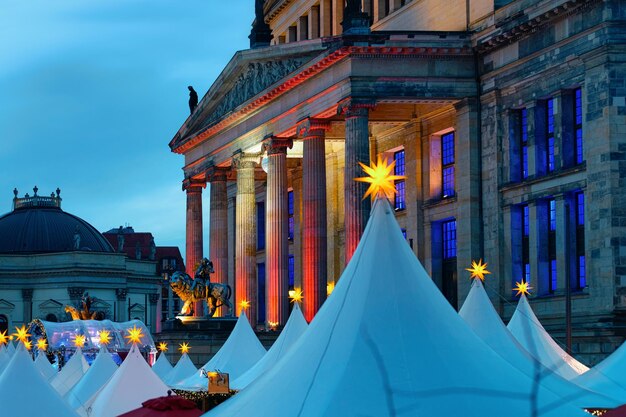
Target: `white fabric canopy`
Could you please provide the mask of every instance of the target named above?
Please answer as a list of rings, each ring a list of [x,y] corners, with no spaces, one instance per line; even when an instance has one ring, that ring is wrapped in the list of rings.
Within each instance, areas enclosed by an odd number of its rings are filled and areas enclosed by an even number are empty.
[[[168,388],[152,370],[135,345],[134,344],[124,361],[105,386],[100,390],[92,404],[90,417],[114,417],[140,407],[145,400],[167,395]]]
[[[230,380],[234,380],[240,376],[249,369],[262,358],[266,351],[260,342],[252,329],[244,312],[242,312],[237,321],[233,330],[224,344],[220,349],[202,368],[207,372],[216,371],[228,373]],[[177,384],[176,388],[192,391],[208,390],[208,380],[198,371],[192,376]]]
[[[160,352],[159,356],[155,362],[152,366],[152,370],[163,380],[167,375],[173,368],[170,362],[164,352]]]
[[[378,199],[373,206],[371,216],[357,249],[335,288],[305,332],[285,356],[265,374],[236,395],[209,412],[208,416],[267,416],[278,417],[315,416],[450,416],[481,417],[490,416],[529,417],[533,406],[531,399],[535,388],[540,391],[542,417],[583,416],[587,414],[534,383],[491,349],[470,329],[443,297],[406,242],[396,221],[394,211],[385,199]]]
[[[22,416],[35,417],[79,417],[50,385],[36,368],[29,354],[23,347],[19,346],[5,370],[0,377],[0,415],[8,417],[18,417]]]
[[[290,349],[300,336],[304,333],[308,326],[307,322],[304,318],[298,303],[295,303],[294,307],[286,324],[280,335],[266,354],[251,368],[237,379],[231,382],[230,387],[233,389],[240,390],[244,388],[261,375],[271,368]]]
[[[118,368],[117,364],[114,361],[105,346],[102,346],[91,366],[83,376],[66,395],[65,398],[70,406],[83,416],[87,415],[87,410],[91,405],[97,393],[109,380]]]
[[[495,351],[529,377],[534,378],[547,388],[554,392],[559,394],[566,398],[570,398],[572,403],[582,408],[612,408],[622,404],[618,401],[597,393],[605,391],[592,392],[565,379],[544,367],[541,363],[529,354],[517,341],[503,323],[492,304],[480,280],[474,280],[472,286],[459,314],[474,331]]]
[[[54,368],[46,356],[45,352],[38,351],[36,358],[34,362],[36,368],[39,370],[46,381],[50,381],[57,373],[57,369]]]
[[[196,374],[198,370],[192,362],[189,357],[187,353],[184,353],[179,360],[172,370],[167,374],[163,380],[166,384],[170,386],[174,386],[181,382],[187,378],[192,376]]]
[[[7,353],[10,355],[8,356],[12,356],[16,349],[14,343],[11,341],[9,341],[6,347],[7,349]]]
[[[566,379],[570,380],[586,372],[589,368],[575,359],[562,349],[544,328],[535,315],[530,306],[525,295],[521,295],[517,307],[507,327],[520,344],[534,357],[542,363],[547,368],[557,373]]]
[[[89,369],[89,365],[85,359],[81,349],[79,347],[63,367],[50,382],[53,387],[57,390],[61,396],[65,396],[69,390],[71,390],[87,371]]]
[[[620,399],[622,403],[626,403],[626,343],[623,343],[615,352],[591,369],[573,380],[574,382],[590,389],[605,393],[615,398]]]
[[[0,376],[6,367],[11,359],[11,355],[9,355],[5,346],[0,346]]]

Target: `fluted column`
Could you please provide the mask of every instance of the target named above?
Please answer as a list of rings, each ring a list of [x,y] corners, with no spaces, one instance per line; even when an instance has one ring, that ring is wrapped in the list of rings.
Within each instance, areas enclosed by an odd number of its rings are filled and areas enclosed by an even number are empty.
[[[302,191],[303,217],[302,269],[303,279],[303,312],[306,320],[310,322],[326,299],[327,271],[327,223],[325,138],[325,133],[331,125],[328,121],[313,119],[308,119],[298,126],[298,130],[303,139]]]
[[[259,155],[255,155],[239,153],[234,156],[234,166],[237,171],[236,218],[236,226],[235,269],[236,273],[235,284],[235,303],[236,314],[239,315],[242,301],[248,301],[251,307],[245,312],[251,325],[256,327],[257,321],[257,288],[256,265],[256,213],[255,190],[255,167],[259,159]]]
[[[210,189],[211,196],[210,205],[210,252],[209,259],[212,261],[214,269],[211,279],[214,283],[228,284],[228,223],[227,176],[228,170],[221,168],[215,168],[209,173]],[[227,314],[226,308],[220,308],[215,312],[215,317],[221,317]],[[235,310],[231,313],[235,314]]]
[[[292,147],[292,140],[272,137],[265,143],[268,159],[266,212],[266,259],[267,281],[266,289],[267,293],[266,314],[267,321],[283,326],[288,319],[289,309],[288,287],[289,283],[288,270],[288,216],[287,163],[286,159],[287,149]]]
[[[368,124],[369,110],[373,108],[373,103],[367,103],[352,101],[340,103],[339,111],[345,114],[345,153],[344,186],[345,239],[345,264],[349,262],[358,244],[370,214],[371,204],[370,199],[363,199],[367,188],[367,183],[353,181],[357,177],[361,177],[365,175],[358,163],[369,165],[370,161],[369,148],[369,129]]]
[[[203,183],[185,182],[183,188],[187,194],[186,221],[186,271],[193,279],[196,268],[203,255],[202,207],[202,190],[207,184]],[[194,306],[193,317],[204,317],[204,310],[203,301],[194,302]]]

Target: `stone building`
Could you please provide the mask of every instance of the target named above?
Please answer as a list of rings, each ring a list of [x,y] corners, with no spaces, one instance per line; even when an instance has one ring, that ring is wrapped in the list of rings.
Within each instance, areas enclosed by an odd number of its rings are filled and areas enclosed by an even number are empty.
[[[407,176],[397,184],[396,215],[411,247],[454,307],[460,306],[471,285],[465,270],[473,259],[486,258],[492,274],[487,286],[495,305],[507,320],[516,304],[511,287],[523,277],[534,287],[533,308],[556,337],[565,337],[565,288],[571,288],[574,336],[573,351],[592,364],[623,341],[622,319],[626,301],[626,196],[622,191],[626,170],[626,99],[623,31],[626,15],[622,1],[598,0],[361,0],[271,0],[257,2],[250,49],[237,52],[169,144],[172,151],[185,156],[183,189],[187,192],[187,266],[192,265],[203,255],[201,193],[210,184],[210,252],[218,281],[230,283],[235,288],[236,302],[251,301],[249,316],[253,323],[285,322],[289,287],[303,287],[305,317],[311,319],[326,296],[326,284],[337,280],[358,242],[370,209],[361,184],[352,180],[362,174],[357,162],[367,163],[379,155],[396,161],[396,173]]]
[[[107,319],[115,321],[125,321],[136,318],[142,320],[152,332],[156,332],[159,321],[158,304],[162,278],[157,272],[157,263],[153,260],[138,260],[114,249],[104,236],[86,221],[61,209],[60,189],[48,196],[40,196],[35,186],[34,193],[19,199],[14,189],[13,210],[0,217],[0,331],[26,324],[36,318],[49,321],[65,321],[72,318],[65,311],[65,305],[78,307],[82,296],[86,292],[97,300],[91,306],[91,311],[102,311]]]

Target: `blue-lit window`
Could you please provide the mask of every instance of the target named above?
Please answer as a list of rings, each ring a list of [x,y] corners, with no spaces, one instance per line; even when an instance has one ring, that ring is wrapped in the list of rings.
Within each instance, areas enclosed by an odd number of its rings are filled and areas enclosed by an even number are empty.
[[[519,134],[521,142],[520,146],[521,152],[521,173],[522,179],[528,178],[528,131],[527,116],[527,112],[526,108],[520,110],[520,130]]]
[[[257,263],[257,301],[257,323],[265,324],[266,316],[266,293],[265,289],[266,285],[266,278],[265,263]],[[254,306],[254,303],[251,304]]]
[[[394,198],[394,207],[396,211],[405,210],[406,206],[405,179],[400,180],[396,180],[395,185],[397,192]],[[394,175],[405,176],[405,150],[401,150],[394,153],[394,159],[395,163],[394,170]]]
[[[556,291],[557,287],[557,263],[556,259],[551,259],[549,264],[550,284],[549,290],[552,294]]]
[[[443,259],[449,259],[456,257],[457,244],[456,237],[456,220],[450,220],[442,223],[443,245]]]
[[[552,232],[556,230],[556,203],[554,199],[550,199],[549,202],[549,223],[550,231]]]
[[[577,289],[584,289],[586,286],[586,270],[585,247],[585,205],[583,192],[579,192],[575,194],[576,220],[576,247],[577,269]]]
[[[529,225],[530,221],[529,216],[529,206],[527,205],[523,205],[522,207],[523,235],[526,237],[530,236],[529,235]]]
[[[292,290],[294,289],[295,275],[295,262],[294,255],[289,255],[288,260],[288,273],[289,289]]]
[[[293,191],[288,191],[288,239],[293,241],[294,237],[294,195]]]
[[[403,228],[402,227],[401,231],[404,238],[406,241],[407,235],[407,230]]]
[[[530,283],[531,274],[530,273],[530,265],[529,263],[525,263],[524,266],[524,278],[525,282]]]
[[[576,194],[576,208],[577,210],[576,214],[577,226],[583,226],[585,222],[584,205],[584,194],[581,192]]]
[[[582,289],[586,287],[586,272],[585,257],[583,254],[582,256],[578,256],[578,283],[579,289]]]
[[[547,100],[546,108],[547,110],[547,130],[546,134],[547,140],[547,164],[548,172],[551,172],[555,170],[554,149],[555,140],[554,135],[554,100],[551,98]]]
[[[581,164],[583,161],[583,139],[582,122],[583,118],[582,113],[582,96],[581,89],[579,88],[574,91],[575,118],[575,126],[576,152],[576,163]]]
[[[525,204],[521,206],[522,235],[521,242],[521,260],[523,271],[523,277],[526,282],[530,282],[530,256],[529,233],[530,229],[529,206]],[[514,282],[518,281],[520,277],[514,277]]]
[[[455,195],[455,136],[454,132],[449,132],[451,133],[444,134],[441,139],[442,143],[442,197],[445,198],[451,197]]]
[[[257,250],[265,250],[265,207],[264,202],[257,202]]]
[[[549,261],[548,266],[548,289],[549,293],[554,293],[557,287],[557,276],[556,233],[556,201],[553,199],[548,199],[548,257]]]

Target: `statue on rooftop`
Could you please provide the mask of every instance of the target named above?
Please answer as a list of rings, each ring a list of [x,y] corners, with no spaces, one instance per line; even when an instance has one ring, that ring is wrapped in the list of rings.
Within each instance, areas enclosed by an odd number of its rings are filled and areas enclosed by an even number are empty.
[[[189,96],[189,102],[190,114],[194,114],[193,113],[198,104],[198,95],[197,93],[192,86],[188,86],[188,90],[190,91]]]
[[[73,249],[76,250],[80,250],[81,236],[78,229],[78,226],[76,226],[73,237]]]

